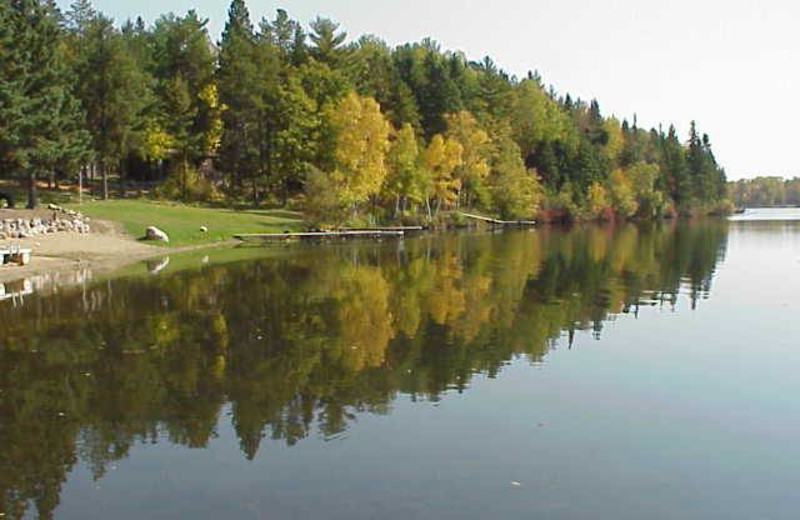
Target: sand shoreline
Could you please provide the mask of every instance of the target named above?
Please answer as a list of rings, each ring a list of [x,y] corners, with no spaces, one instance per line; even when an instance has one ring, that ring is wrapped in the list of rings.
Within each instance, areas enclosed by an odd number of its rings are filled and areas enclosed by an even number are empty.
[[[139,241],[121,232],[114,223],[92,220],[93,232],[86,234],[63,232],[45,235],[24,239],[0,240],[0,245],[15,244],[32,249],[31,262],[25,266],[8,265],[0,267],[0,283],[13,282],[31,277],[68,271],[77,271],[89,268],[93,270],[113,270],[135,262],[158,256],[192,250],[216,247],[225,243],[169,248]]]

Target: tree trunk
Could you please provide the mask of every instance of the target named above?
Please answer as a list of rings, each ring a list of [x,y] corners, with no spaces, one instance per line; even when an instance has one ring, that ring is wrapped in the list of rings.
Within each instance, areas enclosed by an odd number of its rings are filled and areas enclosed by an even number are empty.
[[[125,185],[123,181],[123,169],[127,166],[120,161],[117,166],[118,174],[118,195],[120,199],[124,199],[126,194],[126,189]]]
[[[108,169],[107,165],[101,165],[102,184],[103,200],[108,200],[109,196],[108,189]]]
[[[83,185],[84,173],[87,167],[83,166],[79,169],[78,187],[79,199],[79,205],[82,205],[83,199]]]
[[[187,190],[187,177],[188,161],[187,152],[184,150],[182,161],[182,169],[181,192],[181,197],[182,201],[186,202]]]
[[[35,209],[38,204],[38,197],[36,185],[36,175],[32,170],[28,177],[28,196],[27,209]]]

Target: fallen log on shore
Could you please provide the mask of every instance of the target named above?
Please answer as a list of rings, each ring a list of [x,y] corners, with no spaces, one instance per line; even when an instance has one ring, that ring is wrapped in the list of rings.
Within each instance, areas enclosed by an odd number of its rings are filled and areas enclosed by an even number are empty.
[[[531,226],[536,225],[536,221],[530,220],[503,220],[471,214],[460,212],[458,214],[464,217],[471,219],[482,221],[493,225],[506,226]]]

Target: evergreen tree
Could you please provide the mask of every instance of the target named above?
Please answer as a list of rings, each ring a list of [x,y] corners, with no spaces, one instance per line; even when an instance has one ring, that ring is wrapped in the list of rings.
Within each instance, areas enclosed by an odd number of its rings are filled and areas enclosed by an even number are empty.
[[[87,123],[92,136],[92,145],[98,160],[103,180],[103,199],[108,198],[108,174],[113,171],[120,172],[121,161],[134,147],[139,133],[144,131],[143,109],[148,96],[146,91],[147,83],[143,72],[126,46],[121,34],[114,27],[111,19],[99,15],[86,24],[76,62],[77,73],[81,80],[76,89],[87,115]]]
[[[339,24],[327,18],[317,17],[311,24],[312,33],[309,36],[314,46],[311,50],[312,56],[319,61],[335,69],[344,68],[348,65],[347,60],[349,51],[342,46],[347,37],[347,33],[343,31],[339,32]]]
[[[685,152],[679,140],[675,127],[671,125],[666,136],[661,136],[662,160],[660,167],[664,180],[663,184],[669,197],[679,206],[691,203],[692,195],[692,189],[687,169]]]
[[[220,143],[219,164],[221,169],[230,174],[229,185],[232,190],[240,190],[247,179],[251,179],[252,195],[255,199],[258,195],[255,175],[258,171],[258,72],[255,60],[255,36],[247,8],[242,0],[232,0],[228,13],[228,17],[219,46],[217,81],[220,103],[226,107],[222,114],[223,129]]]
[[[2,4],[0,8],[0,107],[0,163],[13,174],[26,179],[28,191],[28,207],[34,208],[38,203],[36,185],[37,176],[44,173],[54,174],[56,168],[64,169],[72,167],[86,157],[86,134],[82,127],[82,111],[72,95],[72,78],[67,67],[65,49],[61,43],[60,14],[52,3],[36,0],[18,0]]]
[[[457,112],[462,108],[460,93],[457,87],[449,76],[449,71],[440,56],[429,51],[423,62],[424,82],[418,94],[418,103],[423,129],[428,137],[446,131],[445,115]]]

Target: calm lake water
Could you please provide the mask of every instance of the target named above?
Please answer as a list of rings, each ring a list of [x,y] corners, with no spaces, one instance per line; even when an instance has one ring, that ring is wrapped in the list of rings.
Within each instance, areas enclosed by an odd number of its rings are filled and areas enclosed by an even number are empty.
[[[381,519],[545,518],[550,519],[795,519],[800,509],[800,300],[800,221],[749,220],[425,236],[397,242],[278,246],[177,256],[136,266],[109,278],[84,273],[74,284],[0,301],[0,511],[6,517],[106,518]]]

